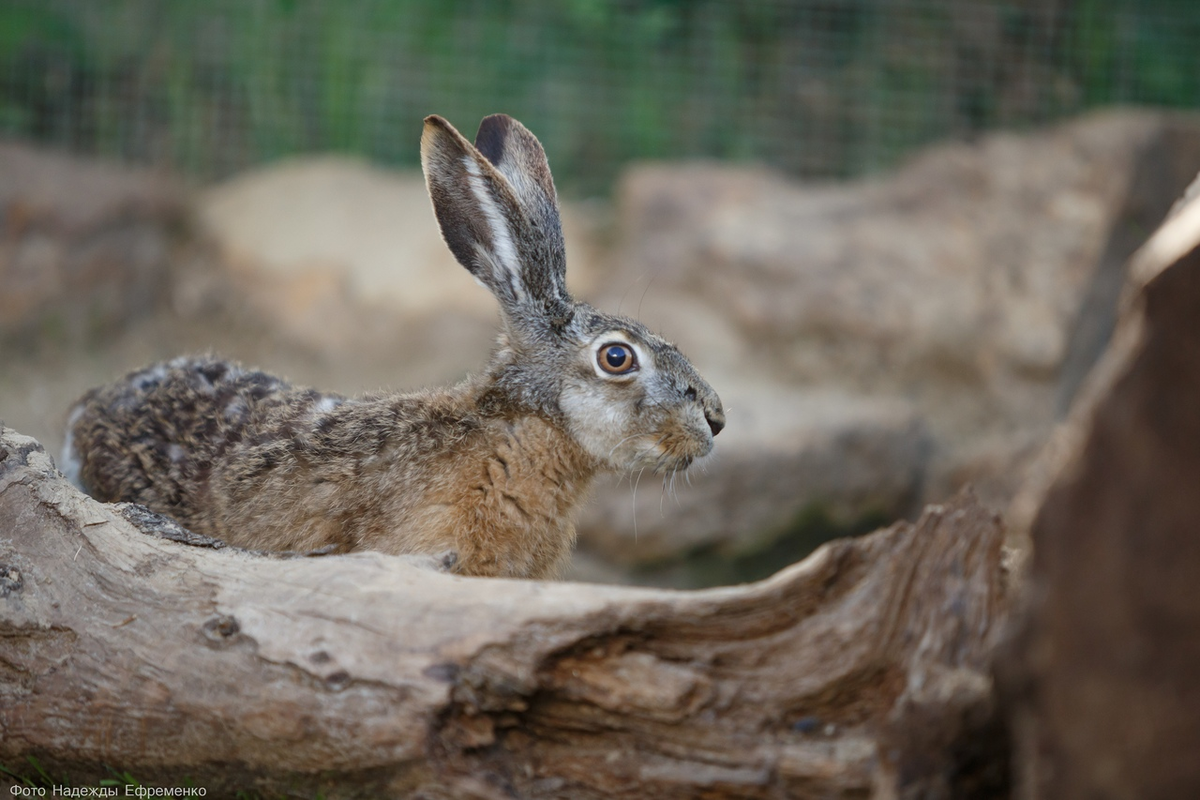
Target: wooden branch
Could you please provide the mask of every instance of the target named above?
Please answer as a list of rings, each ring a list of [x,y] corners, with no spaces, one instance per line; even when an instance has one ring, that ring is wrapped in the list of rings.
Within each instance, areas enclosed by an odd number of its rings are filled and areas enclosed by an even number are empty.
[[[607,798],[950,796],[963,790],[1004,793],[1006,738],[995,726],[988,664],[1006,611],[999,521],[966,496],[945,507],[930,506],[916,525],[901,523],[861,539],[837,541],[761,584],[694,592],[464,578],[438,571],[436,559],[410,560],[368,553],[314,558],[250,553],[196,537],[137,506],[99,504],[70,487],[35,441],[3,428],[0,450],[0,764],[15,770],[32,754],[51,775],[68,775],[78,787],[116,767],[148,785],[203,785],[210,796],[250,788],[322,791],[328,796]]]

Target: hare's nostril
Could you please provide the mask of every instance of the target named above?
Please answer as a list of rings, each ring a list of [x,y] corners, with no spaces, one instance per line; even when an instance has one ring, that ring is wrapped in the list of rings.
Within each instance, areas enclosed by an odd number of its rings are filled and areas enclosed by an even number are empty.
[[[690,401],[695,401],[697,398],[697,393],[694,387],[689,386],[684,393],[685,398]]]
[[[725,426],[725,423],[723,415],[714,415],[706,414],[706,420],[712,432],[712,435],[715,436],[721,432]]]

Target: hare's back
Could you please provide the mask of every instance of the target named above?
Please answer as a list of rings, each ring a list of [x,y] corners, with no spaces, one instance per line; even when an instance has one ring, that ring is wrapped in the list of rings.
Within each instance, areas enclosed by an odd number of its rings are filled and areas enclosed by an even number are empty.
[[[100,500],[138,502],[187,522],[205,503],[210,473],[234,449],[273,437],[292,415],[342,400],[298,389],[266,373],[244,369],[234,363],[208,357],[178,358],[136,371],[117,381],[88,392],[70,412],[62,470],[82,488]]]

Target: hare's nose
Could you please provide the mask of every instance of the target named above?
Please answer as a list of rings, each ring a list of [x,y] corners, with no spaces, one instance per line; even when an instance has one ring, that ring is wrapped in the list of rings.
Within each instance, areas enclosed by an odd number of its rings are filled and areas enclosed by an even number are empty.
[[[723,411],[718,409],[714,411],[705,411],[706,420],[711,430],[714,437],[721,432],[725,426],[725,419]]]
[[[725,416],[719,400],[709,389],[705,398],[701,403],[704,410],[704,414],[713,436],[718,435],[725,426]],[[688,386],[684,393],[686,399],[694,402],[698,400],[698,392],[695,386]]]

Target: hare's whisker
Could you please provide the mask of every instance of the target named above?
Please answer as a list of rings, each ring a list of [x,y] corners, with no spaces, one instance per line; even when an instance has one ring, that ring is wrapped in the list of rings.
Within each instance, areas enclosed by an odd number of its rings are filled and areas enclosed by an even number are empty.
[[[622,439],[615,444],[610,450],[608,455],[608,459],[611,460],[614,452],[619,447],[625,442],[635,438],[642,435],[641,433],[636,433]]]
[[[633,513],[635,540],[635,545],[638,540],[637,515],[637,511],[636,498],[637,490],[642,474],[645,470],[644,467],[638,471],[637,478],[633,483],[631,506]]]
[[[643,271],[633,282],[627,285],[618,302],[617,313],[620,314],[624,302],[628,295],[637,284],[646,278],[646,273]]]
[[[655,277],[652,273],[647,281],[641,297],[639,300],[638,310],[635,316],[640,318],[642,304]]]

